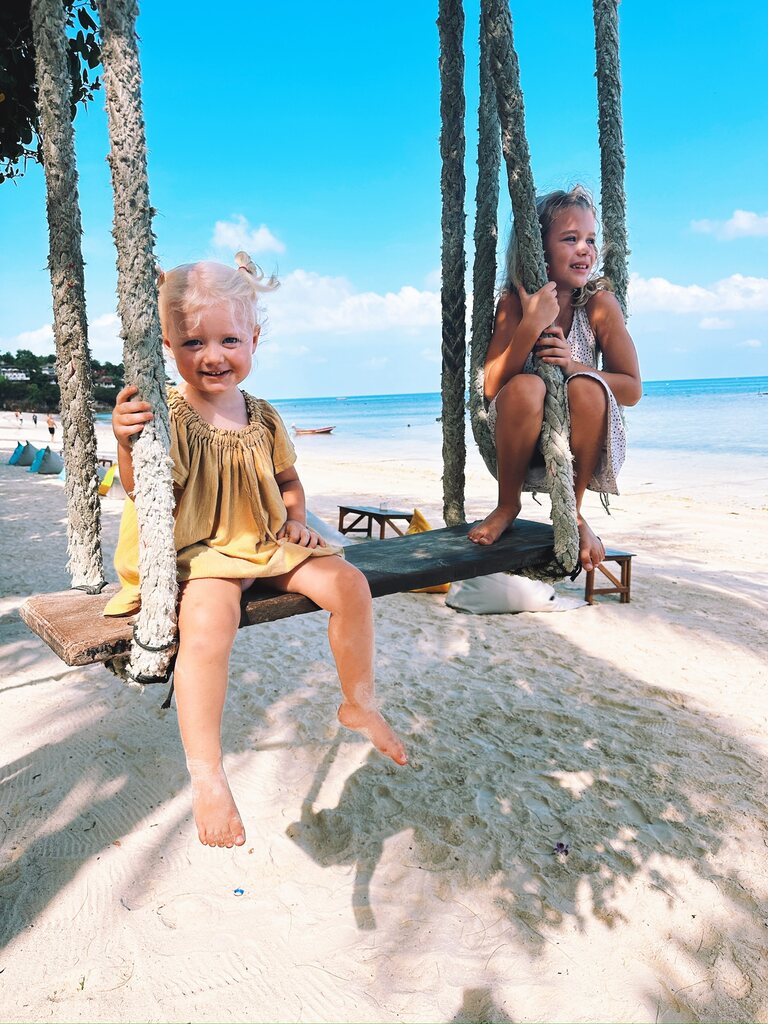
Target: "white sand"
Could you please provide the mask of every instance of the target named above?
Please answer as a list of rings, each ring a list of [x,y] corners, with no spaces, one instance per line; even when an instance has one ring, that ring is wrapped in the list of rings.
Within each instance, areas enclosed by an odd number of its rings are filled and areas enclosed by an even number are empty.
[[[249,834],[243,850],[208,850],[196,840],[174,711],[161,711],[158,689],[137,696],[99,667],[68,669],[20,624],[16,608],[27,593],[66,587],[64,493],[60,482],[0,465],[2,549],[0,729],[3,763],[0,796],[0,1019],[12,1021],[688,1021],[768,1021],[768,673],[766,669],[766,466],[752,459],[677,459],[633,454],[610,520],[597,509],[593,518],[607,544],[636,552],[631,605],[611,600],[564,614],[473,617],[456,614],[438,596],[404,595],[377,600],[379,691],[409,746],[411,766],[399,770],[334,723],[337,689],[320,613],[242,631],[235,646],[224,737],[228,770]],[[338,503],[389,495],[393,506],[419,504],[437,523],[441,501],[439,463],[330,464],[316,439],[307,439],[299,467],[314,510],[333,524]],[[478,516],[491,506],[493,485],[473,454],[467,485],[469,515]],[[104,499],[105,547],[111,558],[120,512],[119,501]],[[3,464],[19,433],[7,415],[0,424]],[[527,498],[524,516],[547,516]],[[557,842],[570,844],[568,857],[552,854]],[[25,436],[45,442],[44,424]]]

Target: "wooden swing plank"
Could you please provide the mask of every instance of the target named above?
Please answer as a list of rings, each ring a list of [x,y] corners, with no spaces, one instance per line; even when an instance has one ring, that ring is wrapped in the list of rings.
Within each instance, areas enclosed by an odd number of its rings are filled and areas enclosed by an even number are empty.
[[[473,545],[466,537],[468,524],[405,536],[365,542],[345,547],[345,558],[363,572],[375,597],[466,579],[501,571],[512,571],[546,565],[552,558],[553,534],[551,525],[519,520],[494,546]],[[101,612],[118,587],[112,583],[101,595],[92,596],[73,590],[27,598],[20,608],[21,619],[69,666],[78,666],[106,660],[129,649],[134,617],[104,618]],[[262,583],[243,596],[241,626],[255,625],[317,610],[317,605],[302,596],[269,590]]]

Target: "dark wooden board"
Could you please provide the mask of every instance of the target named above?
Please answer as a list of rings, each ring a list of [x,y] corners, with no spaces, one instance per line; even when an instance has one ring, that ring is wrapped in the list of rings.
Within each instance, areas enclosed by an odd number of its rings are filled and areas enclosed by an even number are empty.
[[[346,558],[366,575],[374,597],[505,571],[542,566],[552,558],[553,535],[551,526],[527,521],[518,521],[494,546],[477,546],[467,539],[468,525],[351,545],[344,549]],[[129,648],[133,618],[105,618],[101,612],[117,587],[112,585],[99,596],[90,596],[76,590],[31,597],[19,608],[22,619],[67,665],[83,665],[105,660]],[[315,603],[299,595],[283,594],[260,585],[243,596],[241,626],[254,625],[317,610]]]

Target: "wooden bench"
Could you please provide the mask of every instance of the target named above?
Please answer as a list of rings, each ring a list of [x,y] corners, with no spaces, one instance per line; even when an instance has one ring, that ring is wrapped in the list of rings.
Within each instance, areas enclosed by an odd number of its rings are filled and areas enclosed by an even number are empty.
[[[610,581],[610,585],[599,588],[595,587],[595,569],[588,571],[586,577],[585,600],[590,605],[594,604],[594,597],[600,595],[608,595],[619,594],[621,603],[630,603],[631,589],[631,561],[634,553],[612,550],[607,550],[603,561],[596,569]],[[606,562],[616,562],[620,567],[620,579],[616,577],[606,566]]]
[[[384,539],[387,524],[398,536],[403,536],[405,532],[397,526],[395,520],[410,522],[413,516],[413,511],[402,511],[386,509],[378,507],[339,505],[338,531],[344,535],[360,533],[371,539],[373,523],[376,522],[380,526],[379,538]],[[357,517],[348,526],[345,522],[347,515],[353,515]]]
[[[374,597],[500,572],[540,567],[550,562],[553,551],[553,533],[550,525],[518,520],[512,529],[492,546],[475,545],[467,539],[469,524],[417,534],[361,543],[345,548],[345,557],[365,574]],[[27,598],[20,608],[21,619],[68,665],[75,666],[104,661],[129,649],[132,635],[133,617],[105,618],[102,613],[107,601],[118,587],[113,585],[96,597],[74,590]],[[260,585],[243,594],[241,626],[253,625],[318,610],[315,604],[301,595],[280,593]]]

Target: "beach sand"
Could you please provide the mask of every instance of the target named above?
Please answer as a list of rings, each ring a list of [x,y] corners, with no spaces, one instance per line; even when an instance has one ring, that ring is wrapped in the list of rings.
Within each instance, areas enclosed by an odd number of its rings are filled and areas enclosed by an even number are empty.
[[[20,623],[17,608],[29,593],[66,588],[64,489],[57,479],[35,477],[5,463],[20,432],[8,415],[0,416],[2,569],[0,660],[2,779],[0,794],[0,1018],[10,1021],[768,1021],[768,673],[766,669],[766,464],[756,459],[631,453],[609,518],[591,500],[591,518],[608,545],[635,552],[631,605],[610,597],[568,613],[474,617],[453,612],[438,595],[397,595],[376,601],[379,689],[389,715],[409,746],[411,766],[400,770],[334,722],[339,695],[320,612],[241,631],[234,649],[224,736],[227,770],[249,834],[245,848],[227,851],[204,849],[196,838],[174,710],[160,710],[165,691],[127,689],[101,667],[67,668]],[[301,439],[299,469],[314,511],[334,526],[339,502],[390,500],[392,507],[419,506],[438,526],[441,504],[439,452],[429,467],[396,460],[331,462],[316,439]],[[468,516],[479,517],[492,506],[493,483],[472,451],[467,481]],[[103,503],[104,551],[112,558],[121,504],[108,496]],[[526,497],[523,516],[546,519],[547,510]],[[46,443],[44,424],[24,437]],[[108,455],[112,441],[105,427],[99,450]],[[584,580],[564,589],[578,595]]]

